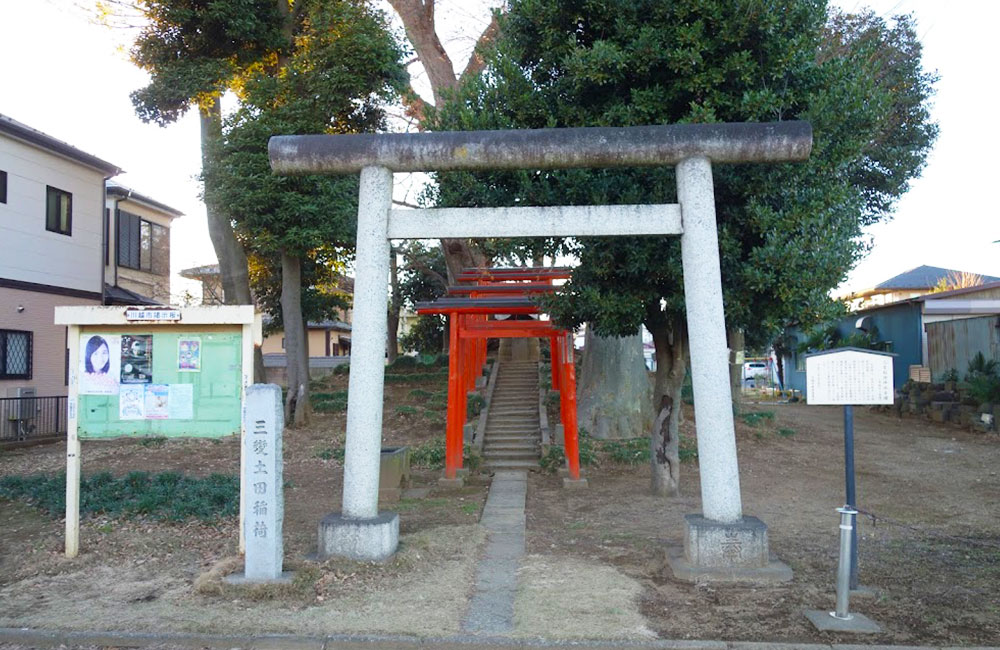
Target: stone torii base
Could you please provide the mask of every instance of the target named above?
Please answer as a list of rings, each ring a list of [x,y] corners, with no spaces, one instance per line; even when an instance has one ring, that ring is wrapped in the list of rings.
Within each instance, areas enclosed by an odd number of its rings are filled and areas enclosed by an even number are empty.
[[[390,239],[437,238],[680,235],[699,452],[703,519],[687,519],[687,560],[702,576],[714,578],[718,570],[749,571],[762,569],[748,565],[768,556],[766,528],[757,520],[743,517],[733,418],[712,171],[712,163],[782,162],[807,160],[812,146],[811,126],[804,122],[697,124],[616,128],[584,128],[400,134],[275,136],[268,143],[272,168],[279,174],[360,173],[352,363],[349,387],[342,512],[327,518],[320,524],[319,556],[342,555],[364,559],[383,559],[395,551],[398,540],[398,517],[377,511]],[[675,166],[678,204],[638,205],[392,210],[392,172],[476,170]]]

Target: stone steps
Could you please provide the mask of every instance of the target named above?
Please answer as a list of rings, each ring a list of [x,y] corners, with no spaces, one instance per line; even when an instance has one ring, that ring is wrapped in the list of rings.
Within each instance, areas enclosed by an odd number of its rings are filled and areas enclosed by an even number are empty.
[[[485,464],[489,468],[497,470],[529,470],[538,468],[538,464],[537,459],[531,460],[512,460],[490,459],[486,459]]]
[[[495,389],[490,403],[483,445],[484,464],[491,469],[527,470],[537,468],[540,455],[540,427],[538,409],[538,366],[536,362],[524,362],[514,363],[506,362],[501,364]]]

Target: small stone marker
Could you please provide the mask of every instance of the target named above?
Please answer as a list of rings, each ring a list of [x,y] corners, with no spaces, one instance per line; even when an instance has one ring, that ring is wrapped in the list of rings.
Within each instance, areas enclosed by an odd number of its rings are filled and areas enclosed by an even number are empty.
[[[283,571],[283,462],[282,449],[283,411],[280,387],[274,384],[256,384],[247,388],[243,414],[245,433],[243,444],[244,507],[245,563],[244,575],[230,576],[229,581],[234,583],[288,581],[292,574]]]

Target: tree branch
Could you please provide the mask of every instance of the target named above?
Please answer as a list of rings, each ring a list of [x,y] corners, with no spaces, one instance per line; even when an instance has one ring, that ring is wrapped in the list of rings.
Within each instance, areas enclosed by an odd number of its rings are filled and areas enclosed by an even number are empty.
[[[485,61],[482,55],[482,50],[488,45],[495,41],[499,32],[499,27],[498,12],[494,11],[490,22],[477,41],[472,54],[465,68],[459,77],[459,81],[463,82],[470,78],[479,74],[485,66]]]
[[[403,24],[407,36],[410,41],[428,76],[436,105],[441,103],[442,92],[454,88],[457,83],[454,67],[436,32],[434,22],[434,0],[389,0],[389,3],[399,16]]]

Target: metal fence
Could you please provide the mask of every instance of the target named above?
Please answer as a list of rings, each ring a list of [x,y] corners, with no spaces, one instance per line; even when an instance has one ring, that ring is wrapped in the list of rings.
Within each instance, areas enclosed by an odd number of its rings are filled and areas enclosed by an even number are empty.
[[[67,396],[45,396],[43,397],[16,397],[0,398],[0,443],[17,443],[43,439],[65,437],[67,429]]]

